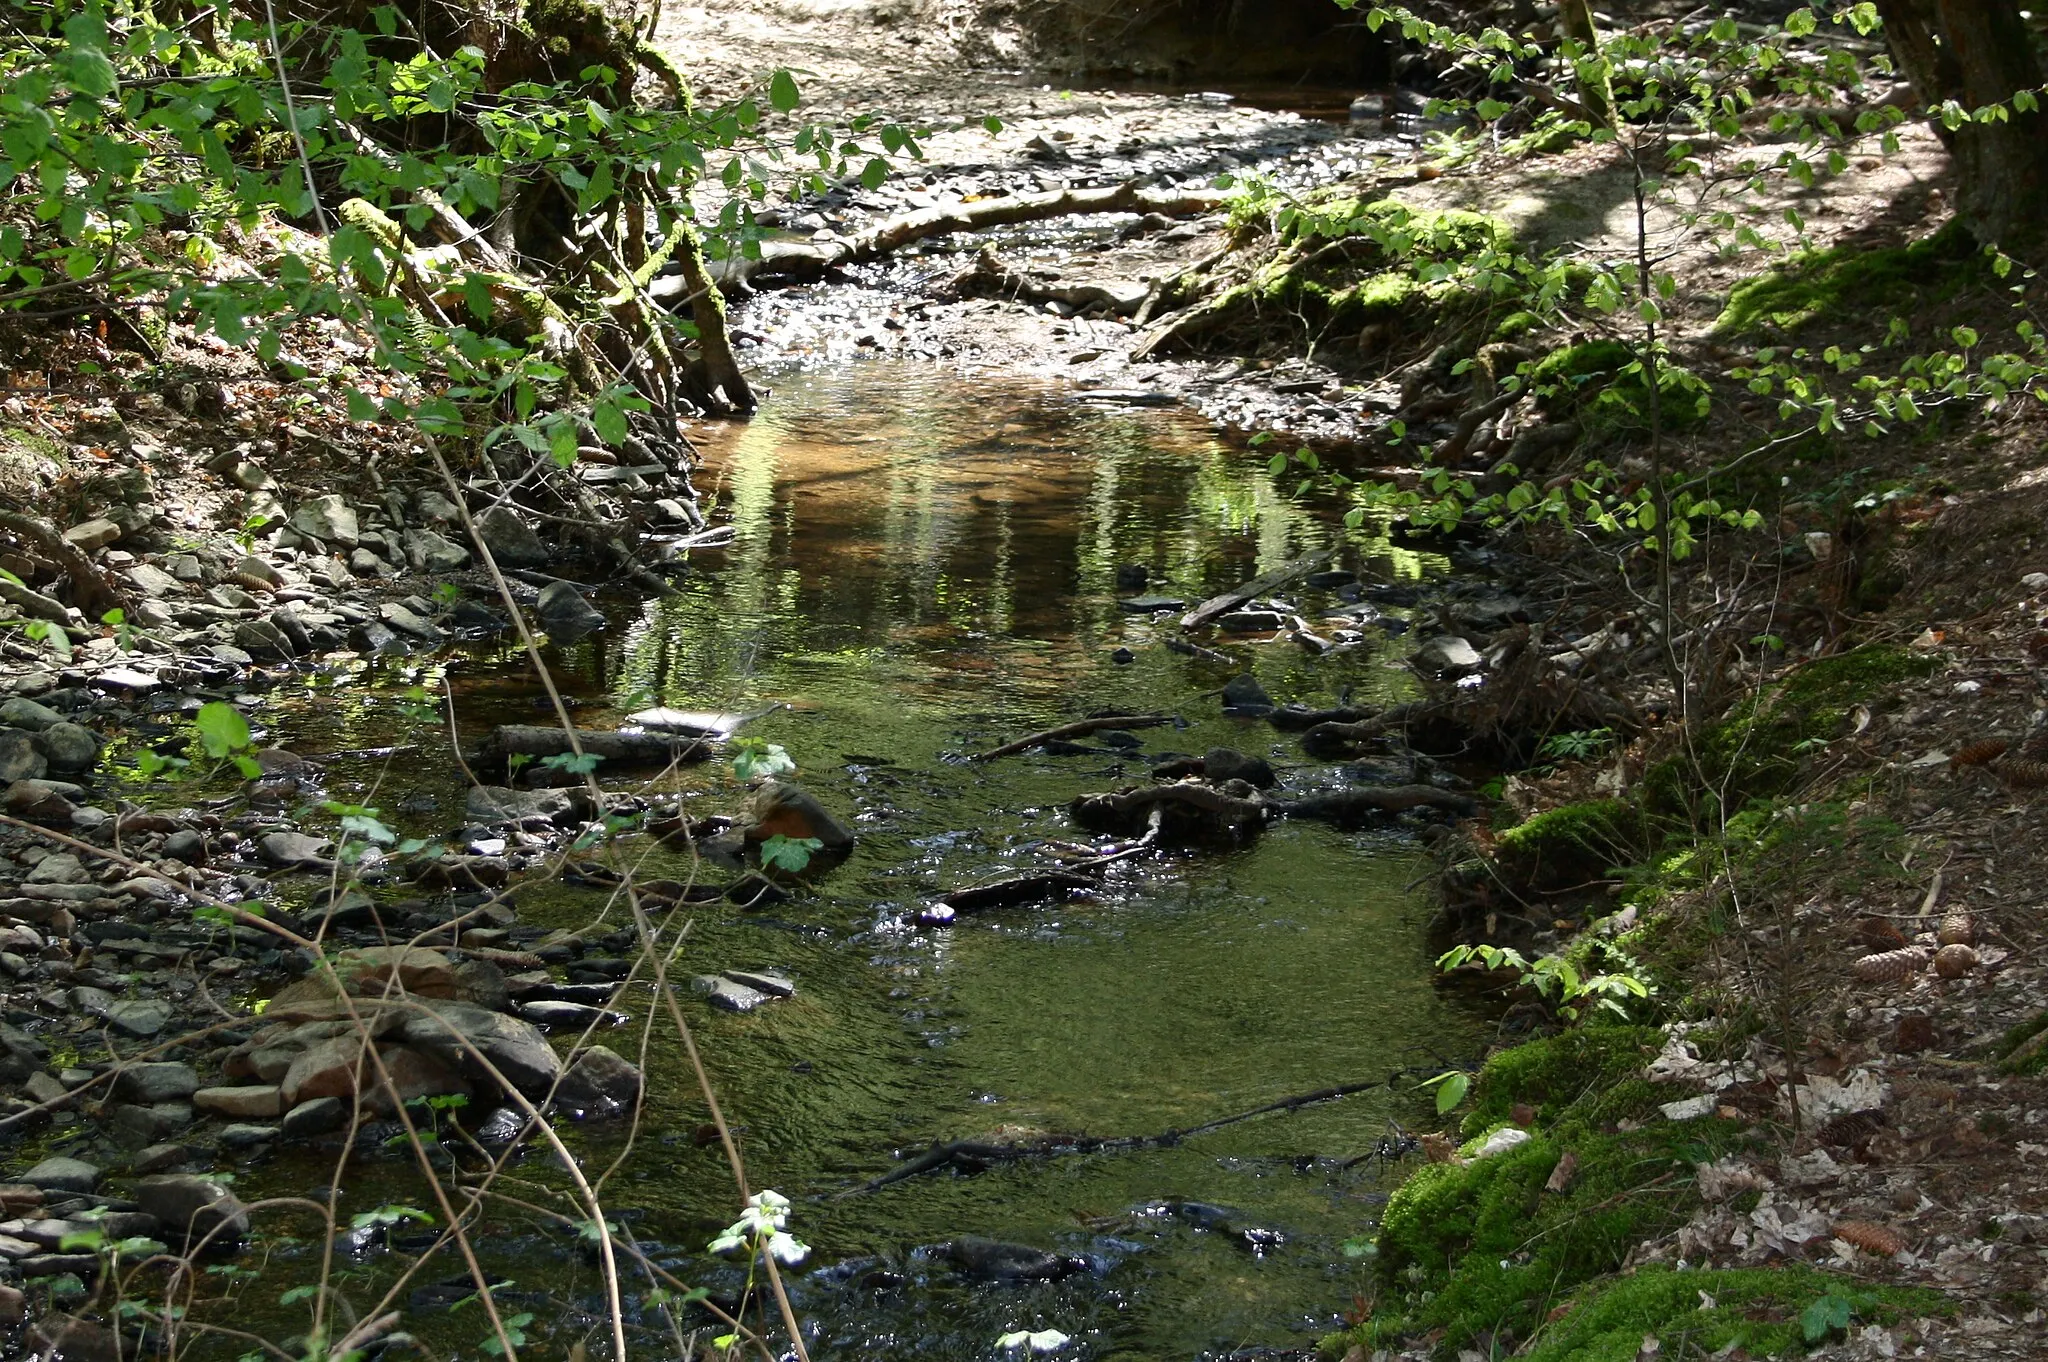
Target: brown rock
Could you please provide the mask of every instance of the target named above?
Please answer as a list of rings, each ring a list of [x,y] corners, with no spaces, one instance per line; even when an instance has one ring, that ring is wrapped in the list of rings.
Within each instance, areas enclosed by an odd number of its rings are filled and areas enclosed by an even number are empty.
[[[472,1096],[472,1091],[468,1083],[450,1066],[409,1046],[380,1046],[379,1055],[400,1104],[420,1098],[447,1095]],[[365,1087],[374,1087],[371,1097],[371,1106],[382,1114],[391,1115],[390,1093],[372,1070],[365,1076]]]
[[[363,1042],[357,1035],[343,1035],[324,1040],[297,1056],[290,1065],[280,1085],[283,1105],[289,1107],[317,1097],[352,1097],[360,1088],[365,1067]]]
[[[192,1103],[199,1110],[243,1120],[273,1118],[281,1115],[284,1109],[281,1087],[274,1085],[202,1088],[193,1094]]]
[[[102,1325],[66,1314],[49,1315],[30,1329],[28,1340],[35,1356],[57,1358],[64,1362],[121,1362],[122,1350],[118,1336]]]
[[[452,962],[444,952],[430,948],[413,946],[381,946],[349,951],[337,963],[337,971],[348,980],[351,992],[372,996],[384,992],[394,980],[399,988],[416,996],[449,999],[462,996],[461,981]]]
[[[855,836],[813,796],[798,786],[788,782],[768,780],[753,793],[750,807],[751,821],[745,832],[747,842],[757,843],[778,835],[795,840],[817,839],[827,851],[845,850],[854,844]]]

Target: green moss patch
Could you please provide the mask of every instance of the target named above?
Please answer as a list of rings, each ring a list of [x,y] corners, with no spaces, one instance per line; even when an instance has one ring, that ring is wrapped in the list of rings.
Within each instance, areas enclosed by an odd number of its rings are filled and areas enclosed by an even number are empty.
[[[1710,1356],[1735,1347],[1754,1357],[1779,1357],[1840,1336],[1847,1324],[1895,1324],[1904,1316],[1948,1313],[1952,1308],[1941,1294],[1925,1289],[1876,1286],[1797,1265],[1768,1269],[1677,1271],[1659,1266],[1644,1267],[1633,1275],[1588,1288],[1573,1300],[1561,1318],[1544,1330],[1526,1356],[1532,1362],[1635,1362],[1646,1337],[1655,1337],[1669,1349],[1683,1339],[1687,1356]]]
[[[1823,316],[1840,316],[1858,310],[1884,306],[1924,307],[1928,302],[1952,295],[1974,278],[1983,261],[1970,240],[1960,231],[1947,230],[1903,248],[1864,249],[1848,245],[1801,255],[1733,289],[1714,330],[1721,334],[1791,333]]]
[[[1605,799],[1560,806],[1538,814],[1498,835],[1495,855],[1512,882],[1538,889],[1566,887],[1599,878],[1613,868],[1638,860],[1649,848],[1649,831],[1640,810],[1628,801]]]
[[[1609,1112],[1603,1096],[1636,1078],[1661,1049],[1664,1037],[1654,1027],[1590,1025],[1543,1037],[1497,1052],[1485,1062],[1472,1088],[1472,1109],[1462,1125],[1467,1137],[1505,1123],[1518,1104],[1534,1108],[1538,1124],[1554,1128],[1561,1122],[1582,1127],[1635,1112]]]

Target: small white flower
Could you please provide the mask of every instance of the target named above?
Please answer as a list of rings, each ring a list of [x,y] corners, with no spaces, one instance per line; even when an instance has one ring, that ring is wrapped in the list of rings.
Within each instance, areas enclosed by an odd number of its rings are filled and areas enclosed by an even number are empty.
[[[1056,1330],[1049,1329],[1035,1332],[1027,1331],[1017,1331],[1000,1336],[997,1342],[999,1347],[1009,1350],[1026,1347],[1033,1353],[1050,1353],[1056,1351],[1070,1341],[1068,1336]]]
[[[789,1266],[796,1266],[806,1258],[810,1248],[785,1232],[777,1231],[770,1236],[767,1246],[769,1252],[777,1261]]]

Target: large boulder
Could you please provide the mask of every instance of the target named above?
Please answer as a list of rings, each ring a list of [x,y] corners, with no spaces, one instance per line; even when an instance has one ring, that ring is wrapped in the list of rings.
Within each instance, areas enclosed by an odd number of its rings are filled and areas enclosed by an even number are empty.
[[[611,1116],[630,1110],[638,1099],[642,1085],[642,1075],[635,1066],[606,1046],[590,1046],[576,1054],[556,1090],[556,1102],[587,1116]]]
[[[501,567],[522,568],[539,568],[547,565],[551,556],[535,531],[508,506],[494,505],[475,518],[476,531],[494,559]]]
[[[603,615],[592,607],[574,583],[556,580],[541,590],[536,607],[536,614],[542,629],[557,640],[573,640],[600,628],[605,623]]]
[[[50,771],[68,775],[86,771],[92,768],[99,756],[100,740],[92,730],[68,721],[58,721],[35,735],[35,743],[44,752]]]
[[[161,1222],[171,1242],[193,1244],[204,1242],[210,1247],[231,1247],[248,1237],[250,1223],[247,1209],[223,1183],[203,1176],[171,1174],[143,1178],[135,1185],[134,1198],[141,1209]]]
[[[306,537],[350,549],[356,548],[360,541],[358,515],[339,494],[325,494],[311,499],[300,506],[290,519],[291,528]]]
[[[522,1020],[461,1002],[428,1003],[429,1012],[412,1014],[399,1031],[404,1042],[490,1086],[498,1086],[491,1076],[492,1069],[512,1086],[528,1094],[545,1093],[562,1074],[561,1061],[538,1028]]]

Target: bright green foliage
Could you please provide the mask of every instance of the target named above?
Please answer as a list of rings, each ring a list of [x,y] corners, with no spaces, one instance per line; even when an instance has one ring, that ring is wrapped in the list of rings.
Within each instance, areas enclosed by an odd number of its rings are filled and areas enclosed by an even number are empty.
[[[1644,367],[1633,347],[1612,339],[1589,341],[1555,351],[1537,364],[1527,380],[1539,403],[1552,416],[1576,413],[1596,432],[1644,432],[1651,428],[1650,391]],[[1700,424],[1710,412],[1710,393],[1700,379],[1688,370],[1667,361],[1658,365],[1659,420],[1665,429],[1676,430]]]
[[[1792,333],[1819,317],[1839,320],[1862,309],[1918,306],[1950,296],[1973,279],[1988,278],[1985,259],[1957,225],[1905,247],[1870,249],[1846,246],[1798,254],[1778,267],[1734,287],[1715,329],[1726,336],[1766,332]]]
[[[1495,852],[1519,882],[1545,887],[1564,887],[1600,878],[1614,867],[1631,863],[1649,849],[1651,838],[1645,819],[1636,804],[1618,799],[1602,799],[1554,807],[1498,834]]]
[[[1663,1045],[1662,1034],[1654,1027],[1592,1025],[1530,1040],[1488,1057],[1474,1086],[1473,1108],[1462,1127],[1468,1138],[1507,1122],[1514,1107],[1523,1103],[1534,1109],[1539,1125],[1552,1125],[1576,1108],[1582,1121],[1589,1112],[1597,1119],[1615,1119],[1638,1112],[1613,1110],[1605,1095],[1641,1073]]]
[[[1444,1344],[1454,1347],[1482,1331],[1506,1327],[1523,1336],[1569,1289],[1616,1269],[1637,1242],[1682,1223],[1696,1205],[1691,1169],[1737,1143],[1737,1127],[1711,1119],[1679,1126],[1655,1125],[1627,1134],[1604,1134],[1576,1124],[1536,1134],[1508,1151],[1464,1164],[1433,1164],[1420,1169],[1392,1196],[1382,1220],[1377,1269],[1412,1304],[1400,1331],[1444,1328]],[[1576,1171],[1562,1193],[1544,1190],[1566,1152],[1576,1158]]]
[[[1753,1357],[1779,1357],[1838,1335],[1836,1321],[1894,1324],[1907,1315],[1948,1314],[1954,1306],[1938,1293],[1925,1289],[1876,1286],[1794,1265],[1764,1269],[1683,1271],[1655,1265],[1581,1292],[1562,1318],[1544,1331],[1527,1355],[1531,1362],[1635,1362],[1646,1337],[1656,1337],[1669,1348],[1682,1338],[1690,1356],[1711,1356],[1734,1345]],[[1805,1318],[1817,1308],[1825,1312],[1825,1330],[1816,1337]]]

